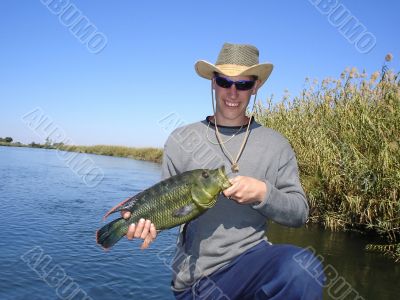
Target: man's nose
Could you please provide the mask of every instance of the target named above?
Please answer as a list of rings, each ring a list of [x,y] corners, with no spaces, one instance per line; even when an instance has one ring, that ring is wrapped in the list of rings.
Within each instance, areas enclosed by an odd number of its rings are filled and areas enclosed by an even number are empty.
[[[238,94],[238,92],[236,88],[235,84],[232,84],[230,88],[229,89],[229,94],[232,98],[236,98]]]

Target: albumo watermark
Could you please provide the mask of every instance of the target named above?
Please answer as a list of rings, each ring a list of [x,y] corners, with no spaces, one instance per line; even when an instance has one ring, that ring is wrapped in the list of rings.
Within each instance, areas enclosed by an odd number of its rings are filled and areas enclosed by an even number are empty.
[[[44,113],[42,109],[38,107],[24,114],[21,119],[30,129],[43,139],[48,139],[50,138],[58,142],[55,147],[58,156],[76,175],[80,177],[85,184],[89,187],[95,187],[101,182],[104,177],[104,173],[102,169],[96,166],[93,160],[86,155],[74,152],[63,151],[63,149],[68,150],[69,145],[71,144],[71,140],[67,136],[64,130],[57,124],[53,121],[51,117]]]
[[[217,168],[224,164],[224,158],[218,151],[212,148],[209,144],[196,130],[182,126],[187,124],[179,114],[175,112],[171,112],[158,121],[159,126],[166,132],[170,133],[175,130],[174,134],[170,136],[181,149],[184,152],[191,155],[193,162],[197,164],[198,168],[208,168],[212,169]]]
[[[43,4],[48,8],[50,12],[58,16],[59,21],[63,26],[67,27],[79,42],[85,45],[89,52],[96,54],[100,53],[107,45],[107,38],[103,33],[98,31],[97,27],[72,3],[68,0],[40,0],[42,4]]]
[[[198,299],[199,296],[202,299],[231,300],[211,278],[207,276],[203,276],[199,279],[195,280],[190,278],[189,281],[184,280],[180,275],[176,273],[172,266],[174,260],[180,262],[180,269],[188,271],[192,269],[194,273],[202,273],[202,270],[197,266],[195,262],[191,261],[191,256],[184,253],[180,253],[180,255],[171,260],[176,249],[176,245],[170,245],[165,248],[161,250],[157,253],[157,256],[164,264],[167,267],[174,273],[176,277],[184,281],[186,285],[191,286],[192,294],[193,299]]]
[[[307,247],[302,250],[294,255],[293,258],[294,261],[309,274],[314,278],[317,283],[326,289],[330,299],[335,299],[339,300],[344,299],[365,300],[350,284],[344,277],[340,275],[336,269],[330,264],[325,265],[322,271],[318,270],[317,266],[325,260],[321,255],[317,255],[315,249],[311,247]],[[310,251],[313,255],[311,256],[309,255]]]
[[[46,283],[50,287],[55,289],[56,294],[60,299],[71,300],[93,300],[85,291],[81,289],[77,283],[71,277],[67,275],[65,271],[60,264],[56,264],[51,256],[44,253],[44,250],[40,246],[36,246],[20,256],[21,260],[25,262],[28,267],[36,273],[38,277]]]
[[[368,53],[376,46],[376,36],[367,30],[366,26],[359,21],[350,11],[350,10],[337,0],[308,0],[321,14],[326,15],[329,23],[338,29],[338,30],[347,41],[354,45],[357,50],[361,53]]]

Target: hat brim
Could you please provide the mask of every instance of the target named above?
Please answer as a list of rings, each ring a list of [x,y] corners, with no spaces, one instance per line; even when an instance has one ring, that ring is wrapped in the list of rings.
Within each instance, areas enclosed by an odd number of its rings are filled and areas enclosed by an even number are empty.
[[[257,76],[260,81],[259,88],[263,85],[270,75],[273,69],[273,65],[269,63],[264,63],[251,66],[250,67],[237,65],[228,64],[222,65],[215,65],[204,60],[200,60],[195,63],[195,69],[198,75],[204,78],[208,79],[212,79],[214,76],[214,72],[227,76]]]

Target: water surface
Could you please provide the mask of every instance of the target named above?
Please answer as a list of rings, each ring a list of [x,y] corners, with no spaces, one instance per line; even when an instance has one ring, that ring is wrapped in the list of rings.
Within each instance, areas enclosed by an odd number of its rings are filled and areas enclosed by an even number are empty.
[[[104,224],[101,218],[108,209],[120,201],[159,181],[160,177],[160,165],[123,158],[78,154],[89,159],[104,172],[104,179],[95,187],[87,186],[82,178],[73,172],[54,150],[24,148],[0,147],[0,299],[58,299],[75,291],[79,293],[72,299],[81,299],[85,293],[93,299],[174,299],[169,287],[170,271],[168,264],[172,256],[176,237],[176,229],[162,232],[148,250],[141,252],[139,242],[123,239],[107,253],[95,244],[95,231]],[[365,244],[369,242],[368,238],[353,233],[333,233],[316,227],[297,229],[292,229],[273,224],[268,233],[273,243],[291,243],[304,247],[311,246],[324,260],[324,264],[332,266],[364,299],[397,299],[399,294],[400,265],[383,256],[363,251]],[[325,299],[331,299],[333,295],[328,287],[325,291]]]

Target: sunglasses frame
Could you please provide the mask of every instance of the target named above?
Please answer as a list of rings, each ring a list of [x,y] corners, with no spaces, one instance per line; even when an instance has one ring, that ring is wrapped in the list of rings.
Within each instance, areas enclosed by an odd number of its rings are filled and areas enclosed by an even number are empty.
[[[220,76],[214,76],[215,82],[219,87],[228,89],[232,87],[232,85],[235,85],[236,89],[240,91],[246,91],[250,90],[254,87],[256,80],[243,80],[233,81],[224,77]],[[218,80],[222,80],[221,79],[225,81],[225,86],[223,83],[222,85],[218,83]],[[251,83],[251,86],[247,87],[246,85],[248,84]]]

